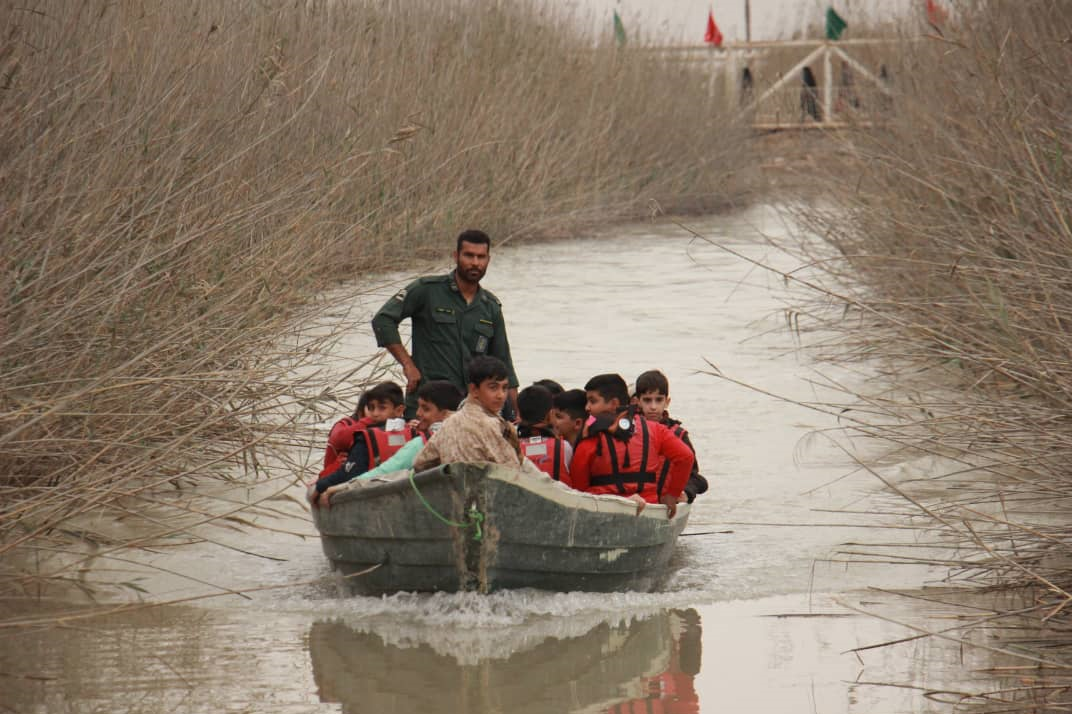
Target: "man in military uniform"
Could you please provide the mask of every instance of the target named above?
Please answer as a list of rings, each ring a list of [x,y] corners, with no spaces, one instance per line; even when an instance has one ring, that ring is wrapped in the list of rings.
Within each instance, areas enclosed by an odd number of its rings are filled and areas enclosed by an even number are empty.
[[[448,380],[465,393],[467,387],[467,367],[471,358],[478,355],[490,355],[502,360],[508,369],[509,397],[506,409],[516,414],[518,380],[514,371],[500,300],[479,284],[487,269],[490,259],[490,238],[482,231],[466,230],[458,236],[453,256],[457,268],[447,275],[419,278],[389,299],[373,318],[372,325],[378,346],[386,348],[402,367],[406,382],[406,417],[412,419],[416,409],[416,393],[419,385],[432,380]],[[412,356],[401,342],[397,325],[408,317],[412,323]]]

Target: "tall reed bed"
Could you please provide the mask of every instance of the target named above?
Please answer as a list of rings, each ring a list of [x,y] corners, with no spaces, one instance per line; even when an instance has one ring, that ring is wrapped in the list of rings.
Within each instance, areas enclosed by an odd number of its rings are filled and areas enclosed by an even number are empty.
[[[1033,619],[1000,626],[1006,646],[1025,648],[1030,676],[1009,690],[984,696],[988,708],[1067,706],[1072,637],[1072,464],[1072,162],[1072,82],[1072,15],[1066,2],[1030,0],[1020,3],[960,3],[943,26],[906,40],[892,69],[895,89],[884,129],[850,138],[851,167],[823,177],[830,209],[804,208],[800,214],[838,253],[819,257],[816,265],[834,281],[828,295],[838,311],[820,318],[826,326],[843,330],[845,355],[890,358],[890,376],[901,394],[863,395],[884,426],[858,423],[855,428],[886,440],[903,451],[930,451],[959,462],[956,472],[937,474],[916,500],[931,526],[942,529],[965,548],[952,564],[958,576],[983,586],[1024,587]]]
[[[653,198],[666,210],[703,209],[726,202],[733,172],[744,162],[740,135],[696,71],[590,43],[568,21],[521,2],[225,2],[0,0],[0,418],[0,579],[5,590],[39,583],[17,556],[67,548],[70,525],[86,514],[137,512],[161,489],[205,476],[255,472],[268,461],[263,450],[287,445],[286,420],[315,404],[333,382],[317,362],[345,324],[296,335],[293,327],[317,314],[317,293],[377,270],[447,254],[452,236],[470,225],[485,228],[496,238],[565,234],[587,223],[640,215]]]

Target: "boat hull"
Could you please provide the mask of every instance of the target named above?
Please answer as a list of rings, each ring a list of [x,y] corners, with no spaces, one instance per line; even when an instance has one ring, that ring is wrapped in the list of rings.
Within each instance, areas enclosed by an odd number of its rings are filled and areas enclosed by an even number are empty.
[[[613,496],[598,496],[575,491],[542,476],[488,464],[452,464],[411,476],[382,482],[357,482],[353,488],[333,494],[330,509],[316,509],[313,516],[321,535],[324,552],[335,568],[345,574],[355,593],[378,594],[400,591],[468,591],[489,592],[502,589],[531,588],[558,591],[649,591],[664,577],[677,538],[687,523],[688,507],[682,504],[676,517],[668,520],[664,506],[650,505],[638,516],[633,502]]]

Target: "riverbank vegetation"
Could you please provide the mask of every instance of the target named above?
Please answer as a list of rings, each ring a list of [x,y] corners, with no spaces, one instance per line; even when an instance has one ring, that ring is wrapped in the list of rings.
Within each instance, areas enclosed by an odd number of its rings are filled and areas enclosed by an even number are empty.
[[[48,563],[49,552],[68,552],[73,538],[100,555],[126,545],[146,545],[215,515],[189,509],[166,495],[203,476],[270,475],[290,437],[278,414],[319,409],[324,418],[350,409],[352,394],[338,394],[316,362],[348,324],[295,335],[292,327],[323,308],[312,296],[375,271],[448,255],[452,236],[465,227],[484,227],[495,239],[568,233],[595,222],[645,215],[654,200],[667,211],[707,211],[727,203],[746,145],[697,71],[585,39],[570,22],[522,2],[225,2],[4,0],[0,5],[0,533],[2,592],[38,592],[45,582],[75,577],[80,562]],[[186,519],[158,522],[147,515],[165,500]],[[118,516],[141,525],[122,533],[93,525]],[[275,473],[291,484],[297,470],[280,466]]]
[[[964,3],[925,39],[906,40],[893,70],[895,88],[885,126],[851,136],[848,158],[820,183],[830,209],[805,208],[800,212],[807,225],[837,249],[836,257],[816,256],[832,287],[823,300],[834,312],[812,311],[824,327],[841,330],[844,337],[836,351],[845,359],[886,357],[899,392],[851,396],[843,418],[870,411],[854,428],[890,443],[901,455],[931,453],[958,464],[956,470],[898,488],[915,503],[925,528],[941,530],[958,547],[951,565],[955,581],[1018,591],[1024,597],[1023,610],[1003,616],[1001,607],[979,616],[980,641],[1023,656],[1018,666],[998,671],[1015,676],[1007,689],[965,699],[997,711],[1067,709],[1072,652],[1072,417],[1072,123],[1072,86],[1067,79],[1072,60],[1072,14],[1065,2],[1029,0],[1021,3]]]

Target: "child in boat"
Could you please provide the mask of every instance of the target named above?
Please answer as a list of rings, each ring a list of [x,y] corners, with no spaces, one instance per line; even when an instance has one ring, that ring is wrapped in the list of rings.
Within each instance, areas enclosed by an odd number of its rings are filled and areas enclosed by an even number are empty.
[[[365,409],[366,416],[356,421],[352,418],[340,420],[333,428],[329,437],[328,453],[325,457],[325,467],[320,473],[320,478],[308,489],[307,496],[309,502],[315,506],[319,505],[320,496],[331,486],[344,483],[378,465],[391,456],[416,435],[415,431],[407,427],[401,418],[404,411],[404,397],[401,387],[393,382],[383,382],[368,390]]]
[[[519,467],[522,461],[515,427],[499,415],[507,396],[509,388],[507,367],[500,359],[482,354],[473,358],[467,367],[468,396],[459,409],[428,442],[417,456],[413,464],[414,471],[422,471],[442,464],[463,461],[491,462]]]
[[[383,423],[394,416],[396,411],[395,399],[400,388],[394,382],[383,382],[362,393],[352,415],[336,422],[330,431],[324,457],[324,466],[318,475],[318,479],[333,472],[346,461],[346,457],[353,446],[355,433],[369,425]]]
[[[551,419],[554,430],[574,448],[577,444],[587,418],[585,391],[580,389],[570,389],[554,396]]]
[[[667,507],[668,517],[673,517],[694,462],[692,451],[668,428],[657,422],[648,421],[632,405],[625,380],[618,374],[604,374],[593,377],[585,386],[587,411],[595,420],[586,426],[581,439],[575,449],[570,471],[573,488],[592,493],[624,496],[638,503],[638,514],[648,503],[661,503]]]
[[[426,383],[420,387],[417,393],[417,419],[410,425],[419,432],[418,436],[412,439],[389,459],[356,478],[367,479],[398,471],[407,471],[412,468],[415,459],[430,437],[440,429],[444,421],[458,409],[463,397],[460,391],[453,383],[445,380],[435,380]]]
[[[336,422],[330,430],[325,450],[323,466],[317,478],[319,478],[335,470],[352,447],[354,430],[360,426],[366,426],[372,423],[368,410],[368,397],[371,390],[366,390],[360,396],[354,411],[350,417],[345,417]]]
[[[550,423],[553,406],[552,393],[546,388],[537,383],[522,390],[518,396],[520,419],[518,434],[522,454],[555,480],[569,484],[569,463],[572,457],[572,446],[555,432]]]
[[[688,431],[683,427],[681,422],[671,417],[668,410],[670,402],[668,379],[660,370],[648,370],[637,377],[635,395],[640,412],[647,420],[660,423],[672,430],[693,452],[694,462],[684,493],[689,503],[693,502],[696,496],[707,491],[709,482],[698,472],[698,465],[695,459],[695,449],[689,437]],[[669,467],[665,463],[662,468]]]

